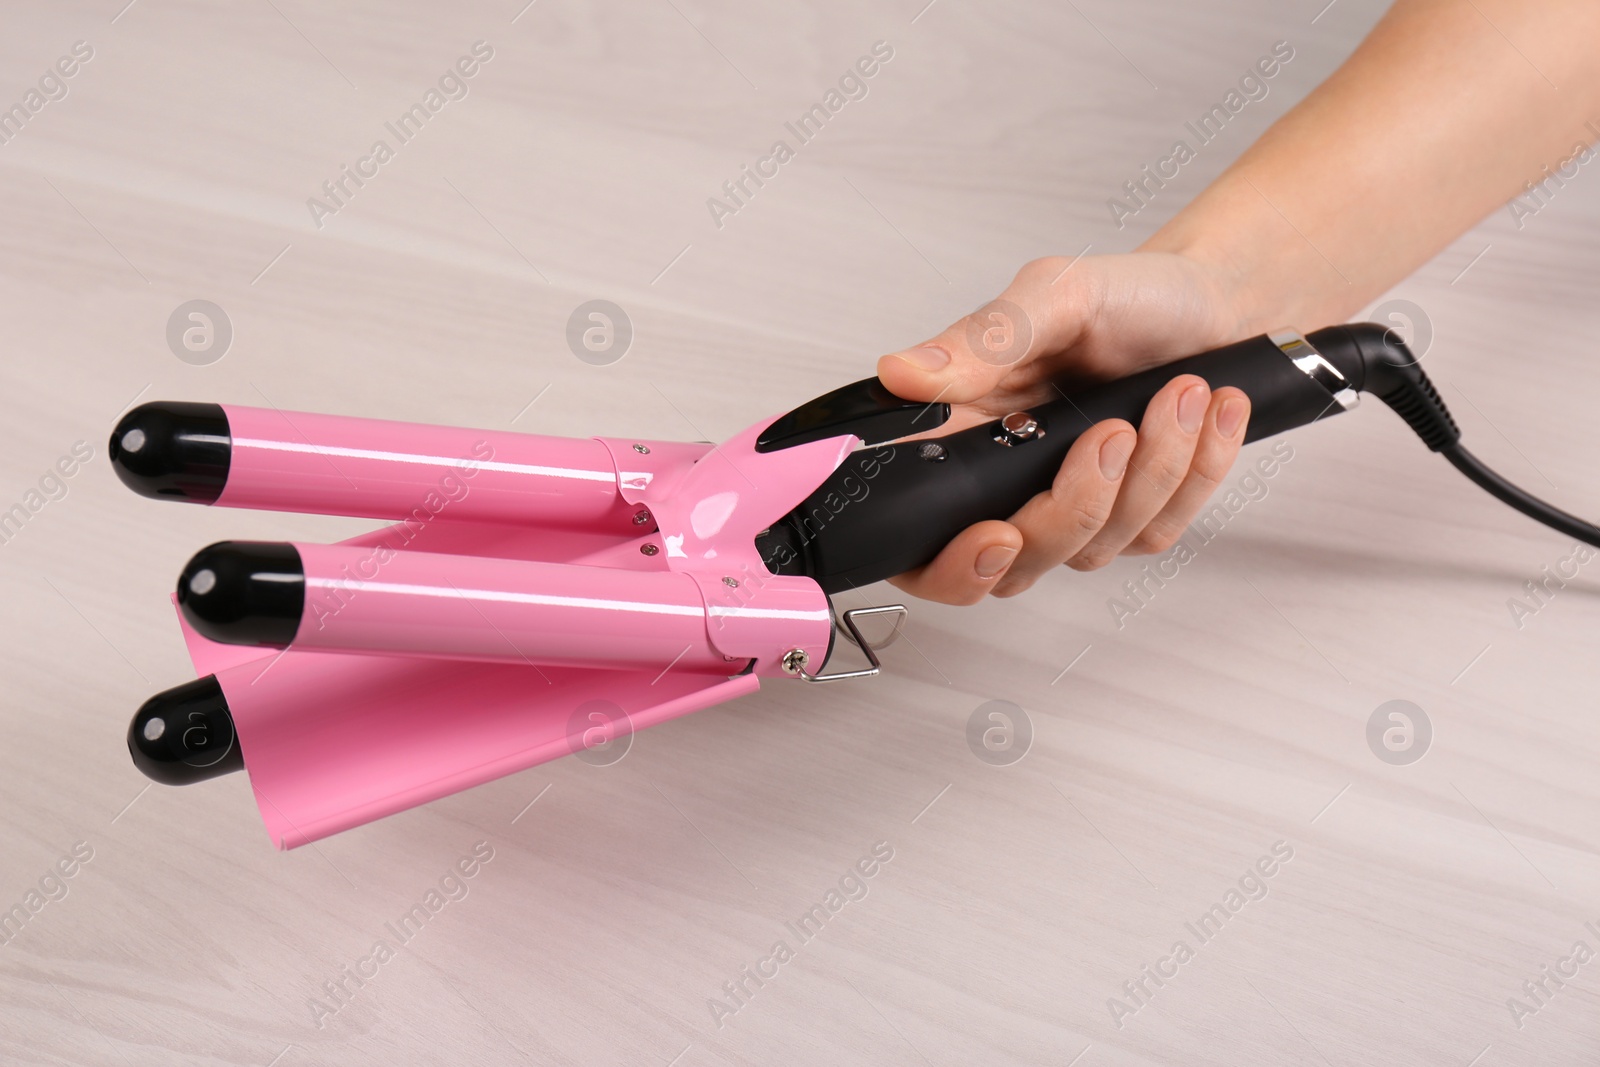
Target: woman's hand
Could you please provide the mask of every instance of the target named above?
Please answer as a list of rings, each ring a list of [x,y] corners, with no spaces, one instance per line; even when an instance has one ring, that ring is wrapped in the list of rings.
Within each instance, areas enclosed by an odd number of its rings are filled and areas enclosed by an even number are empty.
[[[921,347],[881,358],[878,375],[892,392],[914,400],[952,402],[954,430],[1050,399],[1055,375],[1102,381],[1284,326],[1308,329],[1344,320],[1424,263],[1481,218],[1592,151],[1600,105],[1600,66],[1592,58],[1600,32],[1600,5],[1588,0],[1496,5],[1493,24],[1477,4],[1396,0],[1367,40],[1337,72],[1277,122],[1220,176],[1132,254],[1030,262],[998,300]],[[1059,562],[1082,570],[1102,566],[1119,552],[1156,553],[1172,545],[1233,461],[1245,431],[1249,400],[1235,389],[1209,394],[1199,378],[1176,379],[1152,400],[1137,431],[1118,420],[1097,425],[1074,444],[1051,490],[1034,498],[1007,522],[981,522],[956,537],[932,563],[892,580],[914,595],[957,604],[1018,593]]]
[[[1025,265],[1000,297],[923,345],[879,359],[878,375],[889,390],[907,399],[951,402],[952,418],[940,432],[952,432],[1058,397],[1051,381],[1107,381],[1249,336],[1253,325],[1236,308],[1235,287],[1223,270],[1173,252],[1138,252],[1115,256],[1041,259]],[[1250,400],[1231,386],[1212,393],[1201,378],[1184,374],[1154,396],[1137,430],[1123,420],[1108,420],[1089,429],[1072,446],[1050,491],[1037,495],[1007,521],[982,521],[959,534],[930,564],[890,580],[912,595],[953,604],[972,604],[987,594],[1015,596],[1059,563],[1086,571],[1104,566],[1118,554],[1160,553],[1173,545],[1232,465],[1245,435]]]

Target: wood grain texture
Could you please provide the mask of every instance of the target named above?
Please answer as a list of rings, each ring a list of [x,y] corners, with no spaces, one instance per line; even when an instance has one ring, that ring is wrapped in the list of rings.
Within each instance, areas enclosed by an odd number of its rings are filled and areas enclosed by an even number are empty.
[[[95,456],[0,552],[5,697],[0,706],[0,909],[19,903],[78,841],[94,855],[0,952],[0,1062],[24,1064],[673,1064],[1481,1065],[1594,1063],[1600,1040],[1600,962],[1589,963],[1518,1029],[1506,1003],[1582,940],[1600,951],[1600,726],[1595,716],[1598,563],[1517,629],[1506,602],[1572,546],[1483,497],[1376,406],[1288,437],[1294,454],[1226,528],[1119,629],[1108,606],[1144,562],[1052,576],[1023,598],[954,610],[920,603],[881,680],[819,689],[787,684],[646,732],[614,767],[562,760],[285,855],[269,848],[243,777],[148,791],[122,745],[129,714],[150,693],[190,676],[165,598],[192,550],[224,537],[336,539],[366,522],[163,506],[132,496],[110,475],[104,435],[134,398],[196,399],[564,434],[716,439],[849,379],[993,296],[1029,257],[1131,249],[1344,57],[1382,11],[1376,0],[1208,2],[738,4],[706,0],[315,5],[300,1],[10,6],[0,44],[0,104],[21,96],[78,39],[95,55],[0,152],[0,308],[6,340],[0,510],[20,500],[79,439]],[[1586,171],[1521,229],[1501,211],[1393,293],[1425,309],[1435,335],[1428,359],[1474,450],[1510,476],[1582,513],[1597,512],[1600,176]],[[1280,39],[1297,49],[1281,76],[1123,230],[1105,202]],[[739,212],[716,227],[705,204],[880,39],[895,58]],[[305,205],[480,38],[494,59],[320,229]],[[481,840],[495,858],[330,1019],[308,1005]],[[615,366],[582,364],[565,347],[567,316],[592,297],[623,305],[637,338]],[[219,363],[187,366],[166,348],[167,316],[194,297],[222,305],[236,334]],[[1393,698],[1423,706],[1436,734],[1420,763],[1391,767],[1367,749],[1367,718]],[[1034,740],[1020,763],[990,767],[967,749],[968,717],[995,698],[1026,708]],[[1294,854],[1213,940],[1185,932],[1281,840]],[[812,940],[788,930],[878,841],[894,855]],[[1181,939],[1195,955],[1119,1028],[1106,1004]],[[707,1004],[782,939],[794,955],[721,1026]]]

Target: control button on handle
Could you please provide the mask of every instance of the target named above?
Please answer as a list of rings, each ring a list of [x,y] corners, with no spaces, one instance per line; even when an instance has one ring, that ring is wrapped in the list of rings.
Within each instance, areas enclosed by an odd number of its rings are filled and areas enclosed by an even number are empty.
[[[1044,433],[1036,419],[1027,412],[1012,412],[1000,420],[999,431],[995,436],[995,441],[1009,446],[1042,437]]]

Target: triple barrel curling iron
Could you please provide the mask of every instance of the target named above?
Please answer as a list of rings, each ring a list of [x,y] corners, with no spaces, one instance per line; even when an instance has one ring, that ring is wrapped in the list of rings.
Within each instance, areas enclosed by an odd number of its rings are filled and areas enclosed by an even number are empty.
[[[1385,326],[1363,324],[1254,338],[1068,395],[955,434],[906,441],[945,422],[950,406],[900,400],[873,378],[833,391],[717,445],[539,436],[197,403],[151,402],[130,410],[115,427],[108,450],[121,481],[143,496],[233,507],[368,517],[393,524],[336,545],[226,541],[201,550],[182,571],[174,600],[198,679],[156,695],[137,711],[127,737],[134,763],[153,780],[182,785],[245,768],[274,843],[290,848],[755,690],[763,677],[823,682],[876,675],[879,660],[857,621],[868,615],[905,616],[900,604],[835,612],[829,596],[925,565],[957,533],[977,521],[1007,518],[1050,484],[1073,441],[1094,423],[1115,417],[1137,425],[1150,399],[1170,378],[1187,373],[1246,392],[1253,403],[1246,441],[1263,439],[1353,408],[1362,392],[1378,396],[1465,475],[1505,503],[1566,535],[1600,547],[1600,530],[1508,484],[1459,445],[1460,433],[1414,356]],[[841,628],[869,666],[829,670]]]

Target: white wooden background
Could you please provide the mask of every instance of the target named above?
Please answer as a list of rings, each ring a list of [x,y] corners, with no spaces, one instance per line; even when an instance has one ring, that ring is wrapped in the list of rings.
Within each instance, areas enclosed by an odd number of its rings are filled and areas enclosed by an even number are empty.
[[[1600,730],[1595,701],[1599,561],[1517,629],[1506,602],[1572,547],[1468,486],[1377,405],[1290,436],[1295,458],[1122,630],[1106,606],[1144,561],[1052,576],[1023,598],[957,610],[920,603],[881,680],[818,689],[791,683],[644,733],[614,767],[561,760],[285,855],[268,845],[243,776],[148,791],[123,748],[127,718],[147,695],[191,676],[166,596],[191,551],[222,537],[336,539],[367,523],[160,505],[125,491],[104,459],[108,428],[135,397],[206,400],[566,434],[715,439],[844,382],[994,295],[1029,257],[1131,249],[1345,56],[1382,10],[1370,0],[1248,0],[1037,3],[654,0],[348,4],[101,2],[5,6],[0,105],[22,96],[79,39],[94,55],[0,152],[0,312],[4,341],[0,510],[18,502],[81,439],[95,455],[0,551],[5,693],[0,703],[0,908],[20,903],[79,841],[94,855],[0,952],[0,1062],[35,1064],[675,1064],[1481,1065],[1594,1063],[1600,1039],[1600,962],[1589,962],[1518,1028],[1506,1003],[1583,941],[1600,953]],[[1582,513],[1598,513],[1600,175],[1586,171],[1522,229],[1502,210],[1391,294],[1426,309],[1434,371],[1473,448],[1512,477]],[[1297,52],[1270,89],[1122,231],[1104,202],[1281,39]],[[453,102],[319,230],[305,203],[480,38],[495,54]],[[881,39],[895,56],[819,136],[719,230],[704,203]],[[308,1004],[481,840],[495,856],[448,906],[321,1027]],[[620,303],[637,329],[631,351],[607,368],[580,363],[563,339],[571,310],[594,297]],[[1431,751],[1409,767],[1380,762],[1364,739],[1369,715],[1395,698],[1422,706],[1435,728]],[[196,297],[224,307],[235,337],[220,362],[192,367],[167,349],[167,316]],[[990,699],[1024,707],[1035,737],[1021,762],[995,768],[968,751],[968,717]],[[857,900],[803,946],[786,929],[878,842],[894,851]],[[1280,840],[1294,856],[1209,944],[1185,931]],[[1196,956],[1116,1027],[1106,1002],[1181,939]],[[719,1027],[707,1003],[782,938],[796,955]]]

